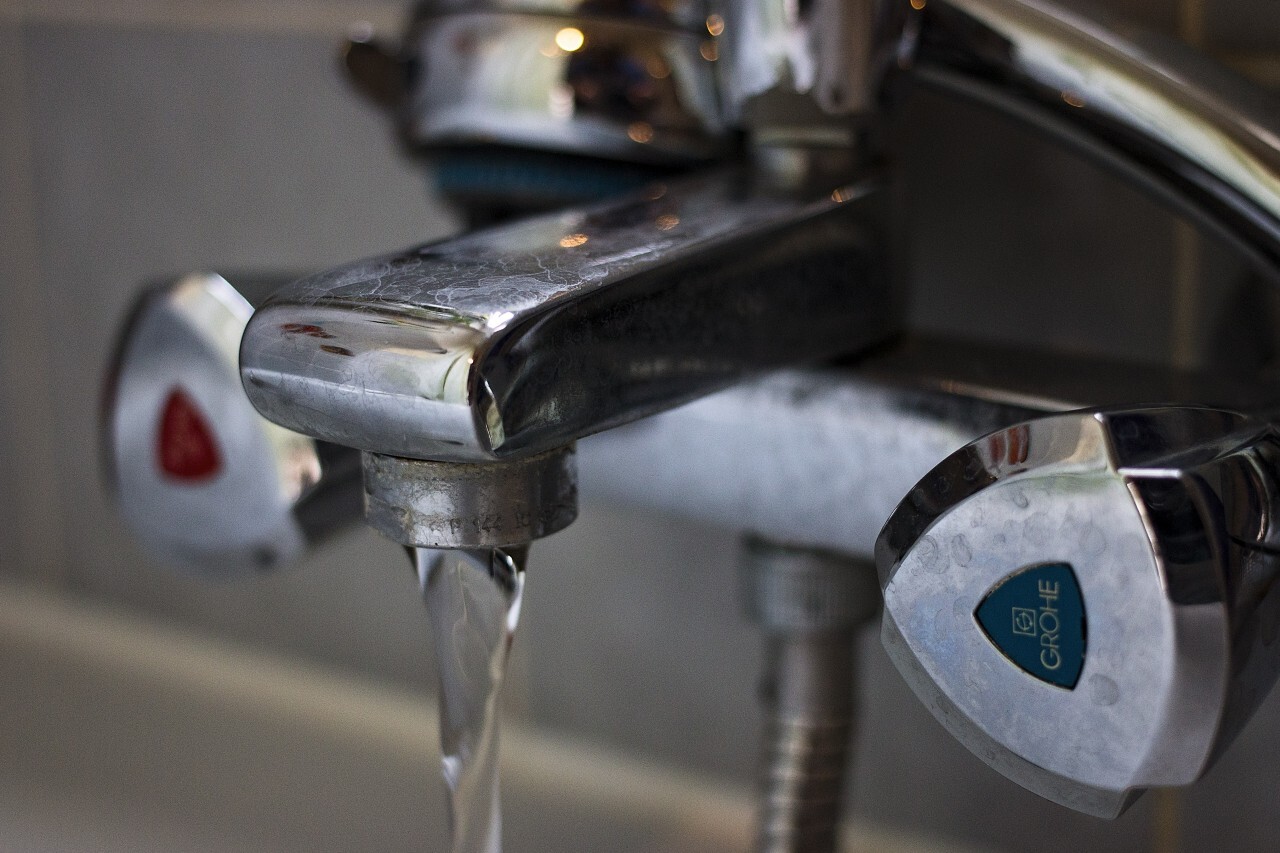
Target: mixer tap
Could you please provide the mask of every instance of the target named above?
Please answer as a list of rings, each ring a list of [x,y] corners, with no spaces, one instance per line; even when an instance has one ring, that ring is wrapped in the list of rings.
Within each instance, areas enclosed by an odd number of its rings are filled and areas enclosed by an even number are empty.
[[[796,3],[744,0],[716,9],[689,3],[423,2],[400,47],[354,44],[347,64],[393,113],[407,146],[434,158],[443,192],[472,206],[481,230],[314,274],[277,291],[248,322],[239,357],[245,392],[261,414],[290,431],[361,451],[368,521],[410,547],[516,550],[571,523],[576,513],[575,441],[593,440],[597,458],[662,458],[616,474],[585,460],[583,487],[745,528],[784,545],[867,556],[881,524],[906,493],[877,550],[888,607],[884,638],[907,678],[948,727],[996,768],[1043,794],[1082,810],[1114,816],[1142,785],[1191,782],[1229,742],[1270,678],[1239,675],[1272,653],[1237,658],[1271,625],[1271,543],[1252,539],[1247,561],[1228,544],[1269,529],[1270,481],[1270,433],[1251,420],[1190,407],[1155,421],[1198,425],[1183,444],[1125,463],[1102,434],[1139,416],[1084,414],[1007,430],[1034,415],[1082,407],[1202,404],[1266,414],[1264,383],[1198,385],[1182,375],[1116,371],[1055,355],[1038,375],[1035,357],[902,336],[902,243],[910,233],[910,213],[893,205],[893,165],[883,129],[906,84],[923,85],[997,109],[1097,161],[1240,249],[1265,280],[1280,279],[1280,130],[1273,101],[1189,52],[1047,0],[923,0]],[[994,429],[1004,454],[1084,467],[1109,497],[1097,518],[1123,526],[1133,565],[1103,570],[1088,536],[1068,551],[1004,554],[994,513],[979,513],[1003,479],[1037,479],[1032,469],[996,465],[977,444],[911,488],[939,459]],[[1052,667],[1013,649],[990,614],[1019,586],[1053,592]],[[1070,751],[1081,741],[1044,736],[1070,707],[1082,732],[1127,730],[1133,737],[1092,740],[1094,766]],[[1130,678],[1123,636],[1156,644],[1146,662],[1163,661],[1187,679]],[[949,574],[930,573],[941,548],[931,530],[967,519],[980,531],[947,553]],[[1037,500],[1052,531],[1077,511],[1050,476]],[[1181,513],[1162,514],[1150,480],[1194,480]],[[1129,582],[1146,597],[1132,614],[1106,589]],[[1145,696],[1179,713],[1153,722],[1131,704]],[[1193,572],[1170,554],[1187,543],[1209,549]],[[1170,579],[1188,582],[1203,600],[1182,602]],[[978,703],[994,682],[1010,687],[992,704]],[[1069,448],[1054,435],[1094,436]]]
[[[733,4],[705,26],[724,43],[699,48],[703,60],[719,60],[723,123],[745,130],[749,165],[713,178],[669,179],[661,190],[602,207],[560,213],[340,269],[281,290],[251,322],[244,339],[242,370],[250,399],[270,418],[295,430],[365,450],[369,507],[382,507],[381,456],[473,463],[525,459],[711,392],[754,371],[864,350],[896,329],[895,298],[875,249],[891,250],[891,240],[873,241],[875,187],[868,166],[879,161],[877,119],[892,106],[896,83],[910,79],[995,106],[1094,157],[1232,241],[1271,279],[1280,263],[1280,133],[1265,100],[1182,52],[1106,28],[1100,21],[1036,0],[915,0],[898,4]],[[570,151],[583,151],[578,121],[598,121],[594,100],[573,88],[574,103],[585,111],[559,123],[497,123],[487,100],[438,94],[458,77],[432,75],[439,34],[461,23],[436,14],[420,17],[416,45],[423,63],[409,128],[421,144],[474,142],[479,134],[544,149],[552,126]],[[914,654],[895,654],[922,695],[946,694],[961,709],[985,680],[964,680],[965,656],[939,655],[953,643],[946,633],[912,634],[928,572],[905,573],[904,542],[880,554],[891,607],[885,634],[892,650],[899,630]],[[1006,749],[983,757],[1022,782],[1081,809],[1114,814],[1127,798],[1069,796],[1040,778],[1057,768],[1034,729],[1005,737],[986,728]],[[1126,792],[1144,781],[1190,781],[1214,753],[1217,712],[1239,715],[1221,691],[1191,681],[1179,703],[1205,732],[1204,745],[1180,772],[1108,778],[1104,785]],[[1060,606],[1103,631],[1110,608],[1082,579],[1083,604],[1055,574]],[[1098,742],[1111,761],[1169,765],[1163,740]],[[1058,701],[1078,683],[1039,679],[1003,712],[1015,721],[1030,713],[1036,688]],[[1054,650],[1087,685],[1103,683],[1076,649],[1086,641],[1064,629]],[[952,714],[940,699],[931,705],[971,745],[989,742],[970,732],[987,724],[981,713]],[[670,159],[678,147],[655,126],[630,141]],[[616,128],[586,146],[594,153],[622,158],[630,147]],[[1224,678],[1230,667],[1224,654],[1201,650],[1195,662]],[[768,506],[783,541],[822,546],[777,522],[788,512]],[[966,598],[968,635],[980,643],[981,610]],[[492,59],[458,67],[489,80]],[[1178,541],[1191,517],[1164,520],[1176,529],[1161,541]],[[573,58],[563,58],[557,78],[573,83]],[[988,591],[996,579],[973,574],[974,594]],[[430,105],[461,104],[437,124]],[[327,344],[291,330],[323,327]],[[974,536],[974,566],[992,562]],[[569,27],[594,45],[596,36],[585,23]],[[1111,681],[1127,697],[1131,690],[1119,676]],[[694,146],[678,151],[690,163]]]

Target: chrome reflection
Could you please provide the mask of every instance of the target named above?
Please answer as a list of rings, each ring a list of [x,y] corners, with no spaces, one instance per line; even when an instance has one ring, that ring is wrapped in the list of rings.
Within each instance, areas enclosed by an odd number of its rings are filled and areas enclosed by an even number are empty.
[[[931,0],[899,46],[899,57],[916,79],[1003,110],[1102,160],[1215,229],[1260,261],[1273,277],[1280,277],[1280,113],[1274,96],[1179,44],[1123,26],[1107,17],[1036,0]]]
[[[760,173],[731,169],[710,177],[672,181],[659,191],[601,205],[539,216],[444,242],[357,262],[297,282],[276,293],[248,324],[240,366],[249,397],[266,417],[329,441],[393,456],[461,462],[525,457],[682,403],[755,372],[791,362],[853,352],[885,339],[895,327],[890,281],[880,261],[882,243],[865,230],[883,196],[874,177],[844,188],[833,198],[831,188],[781,193]],[[302,326],[323,329],[324,338],[296,332]]]
[[[418,70],[407,102],[408,138],[416,145],[431,147],[484,144],[537,149],[654,164],[707,160],[725,152],[728,129],[721,115],[711,57],[706,56],[707,36],[671,26],[655,26],[643,17],[606,17],[593,8],[581,17],[516,14],[498,11],[476,11],[419,17],[407,41]]]

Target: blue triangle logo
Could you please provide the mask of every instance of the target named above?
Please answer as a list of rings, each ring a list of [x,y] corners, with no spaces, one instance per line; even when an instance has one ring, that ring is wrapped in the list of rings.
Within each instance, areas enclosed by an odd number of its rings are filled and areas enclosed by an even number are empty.
[[[988,638],[1004,656],[1025,672],[1045,682],[1070,690],[1076,686],[1083,666],[1086,644],[1086,617],[1079,585],[1071,566],[1066,563],[1046,563],[1026,567],[1003,579],[989,591],[975,611],[975,618]]]

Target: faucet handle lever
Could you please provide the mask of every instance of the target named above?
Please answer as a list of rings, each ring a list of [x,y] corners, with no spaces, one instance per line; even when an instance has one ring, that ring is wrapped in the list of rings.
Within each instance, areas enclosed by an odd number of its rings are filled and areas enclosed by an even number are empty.
[[[952,734],[1001,773],[1049,799],[1095,815],[1116,817],[1145,787],[1188,784],[1204,773],[1266,694],[1280,664],[1280,586],[1273,537],[1277,434],[1269,425],[1229,412],[1198,407],[1073,412],[1024,423],[988,435],[955,452],[926,476],[896,509],[879,537],[876,556],[885,598],[884,645],[911,687]]]
[[[366,23],[352,26],[342,50],[342,63],[350,83],[365,97],[377,106],[390,110],[401,109],[407,99],[410,79],[410,68],[397,46],[377,36],[370,25]]]

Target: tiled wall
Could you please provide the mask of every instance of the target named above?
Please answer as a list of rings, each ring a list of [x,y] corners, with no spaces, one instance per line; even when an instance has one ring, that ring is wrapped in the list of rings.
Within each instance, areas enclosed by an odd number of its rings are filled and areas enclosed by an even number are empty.
[[[396,547],[358,530],[291,572],[219,585],[173,575],[134,547],[110,509],[97,469],[95,416],[105,356],[138,284],[195,267],[229,271],[310,269],[449,232],[456,221],[430,198],[421,174],[399,156],[381,116],[353,96],[338,75],[334,47],[348,20],[367,19],[392,28],[404,10],[400,3],[299,0],[254,4],[226,0],[0,1],[0,388],[0,572],[428,688],[427,638],[411,578]],[[1181,277],[1200,290],[1239,283],[1239,266],[1188,234],[1160,209],[1073,156],[1046,149],[1019,127],[924,93],[913,99],[900,132],[916,241],[914,318],[923,326],[1159,361],[1179,358],[1168,288]],[[756,637],[737,615],[732,534],[592,503],[589,498],[577,525],[535,549],[526,618],[509,698],[513,713],[697,768],[746,776],[754,760]],[[1211,778],[1179,797],[1145,801],[1115,824],[1093,821],[1045,804],[997,776],[948,738],[906,690],[870,635],[863,647],[865,718],[852,802],[868,820],[907,826],[1008,849],[1128,851],[1151,846],[1155,826],[1180,821],[1184,850],[1217,849],[1225,831],[1234,850],[1272,850],[1280,841],[1279,772],[1265,757],[1280,734],[1280,696],[1274,697]],[[1196,2],[1126,0],[1111,9],[1198,41],[1265,78],[1280,64],[1280,5],[1271,0]],[[1192,337],[1193,356],[1213,350],[1208,321]]]

